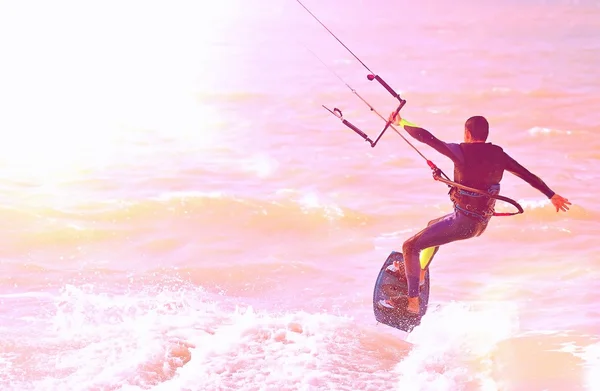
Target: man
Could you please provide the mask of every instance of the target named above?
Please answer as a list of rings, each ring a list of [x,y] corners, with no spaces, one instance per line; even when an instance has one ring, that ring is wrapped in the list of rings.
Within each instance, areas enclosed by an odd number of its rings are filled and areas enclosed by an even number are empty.
[[[566,212],[571,204],[568,200],[555,193],[539,178],[530,172],[507,154],[500,147],[486,141],[489,131],[488,121],[482,116],[471,117],[465,123],[463,144],[446,143],[433,136],[430,132],[411,123],[392,113],[390,117],[391,124],[402,126],[415,139],[428,145],[454,162],[454,182],[496,195],[500,189],[500,184],[504,171],[508,171],[522,179],[541,192],[549,198],[557,211],[562,210]],[[495,199],[480,194],[459,189],[454,187],[450,192],[450,197],[454,205],[454,211],[447,215],[431,221],[428,226],[405,242],[402,247],[408,286],[408,304],[407,311],[418,316],[420,308],[418,295],[420,283],[423,283],[425,272],[440,245],[479,236],[484,232],[494,212]],[[380,303],[389,308],[394,308],[403,295]],[[394,265],[391,271],[398,270],[398,265]]]

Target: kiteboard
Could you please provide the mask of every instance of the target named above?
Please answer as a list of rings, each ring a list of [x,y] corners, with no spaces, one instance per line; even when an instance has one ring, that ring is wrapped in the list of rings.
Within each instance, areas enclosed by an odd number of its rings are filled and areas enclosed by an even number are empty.
[[[408,291],[405,275],[403,253],[392,251],[381,268],[377,279],[375,285],[373,296],[373,308],[376,320],[381,323],[406,332],[411,332],[415,327],[419,325],[427,310],[429,297],[430,285],[429,270],[426,271],[424,283],[420,288],[420,312],[418,315],[407,312],[408,301],[406,297],[402,300],[396,300],[394,306],[382,305],[382,301],[401,295],[406,296]],[[399,270],[393,267],[394,260],[399,262]]]

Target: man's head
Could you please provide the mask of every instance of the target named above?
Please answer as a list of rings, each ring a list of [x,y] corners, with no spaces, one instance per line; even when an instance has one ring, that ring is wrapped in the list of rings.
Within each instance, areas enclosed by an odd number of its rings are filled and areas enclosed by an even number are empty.
[[[482,116],[473,116],[466,121],[465,126],[464,141],[467,143],[486,142],[489,132],[489,124],[487,120]]]

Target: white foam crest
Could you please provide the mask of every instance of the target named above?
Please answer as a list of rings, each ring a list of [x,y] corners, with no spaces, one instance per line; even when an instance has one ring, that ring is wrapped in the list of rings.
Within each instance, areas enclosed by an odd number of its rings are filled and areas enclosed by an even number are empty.
[[[523,208],[526,211],[541,211],[545,208],[551,203],[549,199],[520,199],[516,200]],[[502,202],[497,202],[494,208],[496,212],[515,212],[515,207],[506,203]]]
[[[184,200],[190,198],[202,198],[215,199],[224,198],[224,193],[217,191],[206,192],[200,191],[168,191],[160,194],[152,199],[159,201],[170,201],[174,199],[179,199]]]
[[[264,154],[256,154],[250,158],[242,161],[244,171],[254,173],[257,177],[262,179],[270,177],[279,167],[279,162],[274,158],[268,155]]]
[[[54,329],[58,336],[63,336],[68,339],[78,335],[84,336],[93,335],[100,331],[106,331],[111,328],[116,325],[126,325],[132,321],[137,321],[141,317],[153,324],[158,325],[170,315],[180,314],[182,310],[192,311],[192,303],[200,303],[193,298],[202,297],[202,288],[197,288],[190,294],[185,287],[173,288],[163,288],[153,292],[140,292],[131,295],[115,294],[100,292],[91,284],[81,285],[82,286],[66,285],[63,289],[61,295],[57,298],[56,303],[57,312],[53,320]],[[202,303],[204,311],[208,309],[206,303]],[[98,330],[102,327],[107,330]]]
[[[302,312],[277,316],[256,312],[251,308],[236,310],[227,323],[221,326],[211,335],[190,337],[196,347],[192,351],[192,360],[178,371],[178,376],[153,388],[153,391],[161,391],[181,389],[217,389],[258,390],[293,389],[297,390],[330,389],[330,384],[336,384],[337,389],[345,389],[340,379],[353,369],[338,365],[345,357],[349,359],[359,351],[359,342],[352,336],[343,334],[349,327],[349,320],[326,314],[311,314]]]
[[[14,354],[8,353],[4,353],[0,354],[0,373],[7,374],[10,372],[13,366]]]
[[[25,383],[12,377],[9,389],[57,390],[62,389],[162,390],[231,389],[241,390],[274,389],[322,390],[334,388],[340,390],[379,389],[389,386],[392,375],[373,364],[375,353],[364,352],[357,328],[350,319],[330,314],[301,312],[277,314],[229,306],[225,297],[219,304],[209,301],[207,293],[192,286],[182,286],[171,289],[154,288],[122,293],[106,293],[91,285],[76,286],[67,285],[56,300],[56,312],[43,336],[36,336],[36,349],[34,369],[37,375]],[[0,365],[11,372],[11,357],[3,357],[9,361]]]
[[[125,385],[134,385],[146,389],[175,375],[176,369],[189,361],[189,343],[176,335],[179,329],[194,329],[197,334],[210,333],[212,325],[219,320],[215,305],[199,300],[204,296],[202,290],[186,287],[140,292],[133,294],[113,294],[98,292],[93,285],[75,286],[67,285],[56,301],[56,314],[52,320],[53,330],[47,334],[39,349],[40,366],[51,364],[54,370],[33,384],[34,389],[44,390],[57,389],[118,389]]]
[[[417,390],[455,391],[475,388],[483,391],[499,389],[492,377],[492,365],[491,356],[498,342],[508,338],[517,330],[518,323],[515,308],[503,303],[486,302],[482,305],[455,303],[448,304],[430,312],[424,317],[421,323],[406,339],[415,345],[408,356],[397,365],[395,370],[400,376],[399,388],[404,391]]]
[[[600,342],[578,349],[576,348],[572,350],[573,355],[583,359],[585,363],[583,365],[586,370],[584,380],[584,384],[588,390],[592,391],[595,390],[600,390]]]
[[[324,216],[330,220],[338,219],[344,217],[344,213],[342,209],[335,204],[322,201],[318,194],[314,193],[308,193],[301,196],[297,201],[300,205],[304,213],[309,213],[310,211],[317,210],[323,211]]]
[[[537,127],[530,128],[528,131],[529,134],[534,136],[539,135],[561,134],[571,135],[573,131],[569,130],[565,130],[553,129],[543,127],[535,126]]]

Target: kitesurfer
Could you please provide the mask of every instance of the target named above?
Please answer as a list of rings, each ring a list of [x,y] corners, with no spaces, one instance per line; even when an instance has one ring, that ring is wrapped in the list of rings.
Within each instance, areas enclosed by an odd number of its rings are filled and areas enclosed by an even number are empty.
[[[568,200],[551,190],[543,181],[512,158],[498,146],[486,141],[489,133],[489,122],[482,116],[473,116],[466,121],[464,128],[464,143],[446,143],[433,136],[430,132],[392,113],[388,119],[395,125],[403,127],[415,139],[430,146],[438,152],[451,159],[454,164],[454,182],[495,195],[499,193],[501,180],[505,171],[510,172],[528,183],[549,198],[557,212],[561,210],[566,212],[571,204]],[[485,231],[494,211],[495,199],[487,196],[453,187],[449,193],[454,206],[454,212],[431,221],[425,228],[404,242],[402,249],[405,266],[405,271],[408,287],[408,303],[407,312],[418,315],[420,310],[419,295],[419,286],[423,281],[426,270],[440,245],[479,236]],[[379,303],[393,309],[404,296],[397,296]],[[392,269],[398,270],[398,265],[393,265]]]

